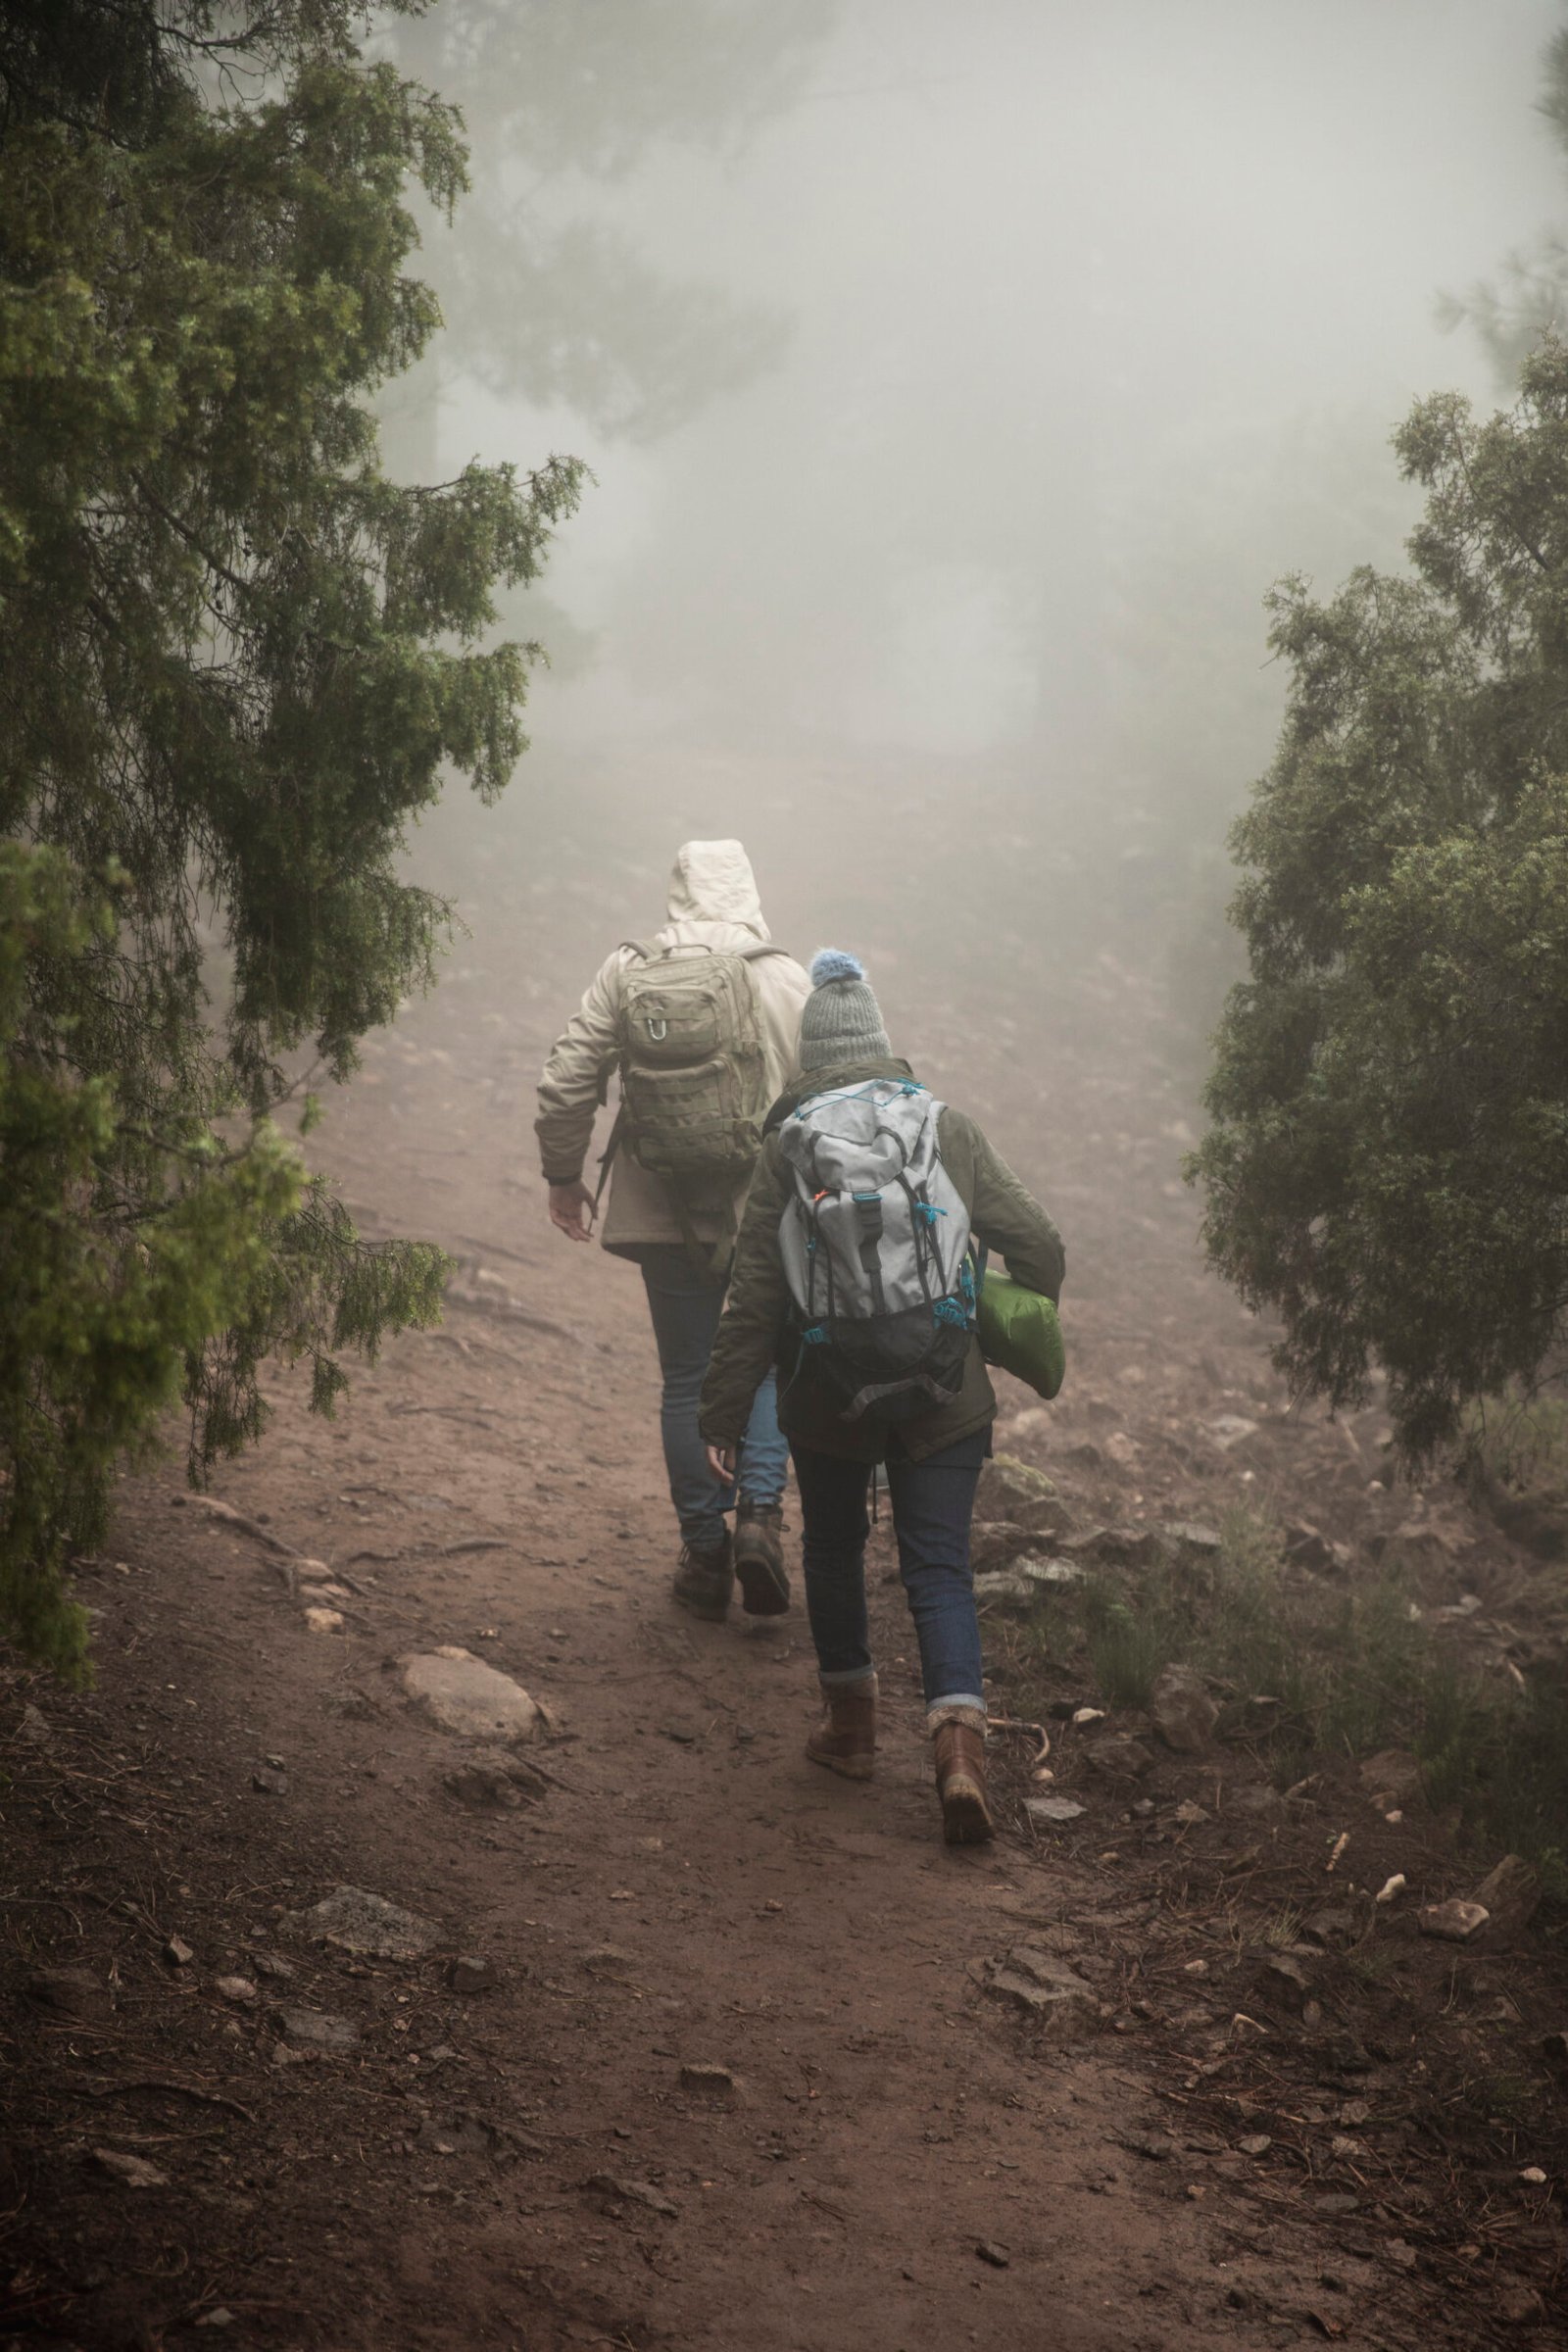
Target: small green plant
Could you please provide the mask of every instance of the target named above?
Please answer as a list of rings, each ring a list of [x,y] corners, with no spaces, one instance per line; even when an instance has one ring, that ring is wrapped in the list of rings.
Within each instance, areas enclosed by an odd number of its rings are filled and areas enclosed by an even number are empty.
[[[1096,1582],[1084,1591],[1083,1605],[1088,1648],[1098,1690],[1116,1706],[1147,1706],[1156,1678],[1179,1644],[1179,1628],[1158,1605],[1134,1607],[1107,1585]]]
[[[1302,1930],[1302,1914],[1294,1906],[1286,1904],[1268,1921],[1262,1932],[1262,1942],[1274,1948],[1284,1950],[1298,1942]]]
[[[1017,1656],[1026,1674],[1071,1652],[1076,1621],[1101,1696],[1114,1707],[1145,1708],[1162,1669],[1171,1662],[1194,1666],[1233,1699],[1270,1698],[1280,1703],[1266,1743],[1269,1777],[1284,1789],[1311,1772],[1313,1754],[1360,1755],[1393,1745],[1414,1749],[1434,1807],[1457,1811],[1464,1837],[1481,1853],[1520,1852],[1537,1866],[1549,1899],[1568,1903],[1568,1691],[1534,1686],[1522,1690],[1462,1666],[1421,1619],[1395,1569],[1348,1592],[1290,1578],[1278,1530],[1264,1513],[1241,1508],[1226,1515],[1213,1563],[1194,1574],[1172,1554],[1130,1580],[1102,1574],[1054,1601],[1049,1645],[1040,1619],[1019,1630]]]

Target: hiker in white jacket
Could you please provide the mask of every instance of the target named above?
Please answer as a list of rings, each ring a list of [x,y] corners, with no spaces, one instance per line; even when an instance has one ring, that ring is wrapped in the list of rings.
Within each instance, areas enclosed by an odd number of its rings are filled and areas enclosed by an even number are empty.
[[[669,890],[667,924],[646,943],[620,945],[604,963],[549,1056],[539,1087],[537,1132],[552,1223],[572,1242],[591,1240],[599,1202],[582,1178],[596,1115],[617,1071],[622,1075],[621,1108],[611,1146],[602,1246],[641,1266],[662,1375],[662,1431],[669,1485],[684,1545],[672,1588],[675,1599],[698,1617],[723,1619],[738,1576],[749,1614],[775,1614],[790,1604],[782,1545],[782,1499],[788,1450],[778,1431],[772,1379],[759,1392],[738,1461],[738,1490],[713,1478],[697,1425],[698,1400],[723,1305],[728,1266],[765,1110],[796,1072],[801,1009],[810,985],[801,965],[771,943],[749,859],[739,841],[688,842],[677,854]],[[672,975],[677,984],[713,976],[720,1030],[712,1059],[695,1073],[700,1088],[709,1069],[726,1109],[742,1106],[730,1129],[745,1140],[727,1167],[690,1172],[678,1181],[655,1170],[662,1156],[657,1136],[639,1132],[638,1117],[657,1123],[660,1078],[683,1079],[692,1073],[652,1071],[654,1086],[638,1088],[638,1047],[652,1057],[677,1051],[679,1037],[664,1045],[665,1023],[637,1010],[637,993]],[[690,1097],[672,1094],[679,1122]],[[725,1515],[735,1510],[733,1540]]]

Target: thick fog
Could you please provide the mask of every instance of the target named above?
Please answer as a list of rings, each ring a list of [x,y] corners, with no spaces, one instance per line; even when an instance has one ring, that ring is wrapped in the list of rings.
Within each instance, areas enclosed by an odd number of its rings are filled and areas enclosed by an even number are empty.
[[[661,130],[654,99],[612,159],[541,99],[532,122],[469,102],[478,193],[426,242],[429,272],[444,290],[507,206],[535,233],[609,231],[631,261],[627,295],[585,322],[608,346],[656,334],[665,285],[712,293],[711,379],[677,384],[659,415],[615,418],[591,370],[583,397],[540,397],[540,371],[479,350],[487,312],[526,340],[532,292],[492,239],[439,357],[394,404],[390,446],[451,470],[470,454],[533,465],[552,449],[585,457],[597,480],[558,543],[544,589],[512,615],[553,652],[534,688],[531,753],[501,824],[546,828],[586,761],[619,768],[648,845],[694,822],[735,831],[807,768],[1008,780],[1047,826],[1116,819],[1218,872],[1226,821],[1269,755],[1282,681],[1267,664],[1261,598],[1276,575],[1301,569],[1327,587],[1357,561],[1395,562],[1414,505],[1395,476],[1387,435],[1417,396],[1447,384],[1501,397],[1476,337],[1439,328],[1438,297],[1494,273],[1508,249],[1568,209],[1562,159],[1535,110],[1542,47],[1563,19],[1557,0],[799,0],[771,91],[755,74],[733,122],[678,45],[723,11],[663,0],[637,20],[692,101]],[[609,121],[650,81],[645,51],[589,42],[619,9],[517,9],[519,60],[531,19],[553,25],[550,73],[568,75],[578,24]],[[436,32],[408,61],[440,77]]]

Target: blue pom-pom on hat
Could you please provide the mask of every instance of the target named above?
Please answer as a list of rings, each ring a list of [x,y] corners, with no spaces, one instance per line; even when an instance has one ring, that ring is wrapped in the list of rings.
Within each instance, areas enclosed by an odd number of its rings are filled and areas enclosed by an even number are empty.
[[[815,954],[809,967],[809,976],[813,987],[821,987],[833,981],[859,981],[865,978],[864,967],[855,956],[847,952],[825,947]]]

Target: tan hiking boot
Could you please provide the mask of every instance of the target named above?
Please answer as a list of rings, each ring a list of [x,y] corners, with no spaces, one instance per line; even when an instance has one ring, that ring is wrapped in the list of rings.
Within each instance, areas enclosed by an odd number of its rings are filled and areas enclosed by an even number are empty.
[[[827,1710],[821,1723],[808,1740],[806,1752],[810,1760],[854,1781],[872,1777],[876,1741],[877,1681],[874,1675],[863,1682],[849,1687],[824,1685],[821,1690]]]
[[[782,1505],[754,1503],[742,1498],[737,1507],[734,1537],[734,1563],[741,1589],[743,1606],[748,1615],[763,1617],[785,1613],[790,1607],[790,1583],[784,1560],[782,1538],[784,1522]]]
[[[671,1584],[672,1597],[688,1612],[706,1621],[720,1622],[726,1616],[734,1585],[733,1557],[731,1539],[727,1529],[721,1544],[708,1550],[687,1544]]]
[[[953,1844],[975,1844],[988,1841],[995,1837],[995,1824],[989,1807],[985,1761],[985,1727],[983,1715],[968,1709],[937,1720],[934,1733],[937,1790],[942,1809],[945,1840]]]

